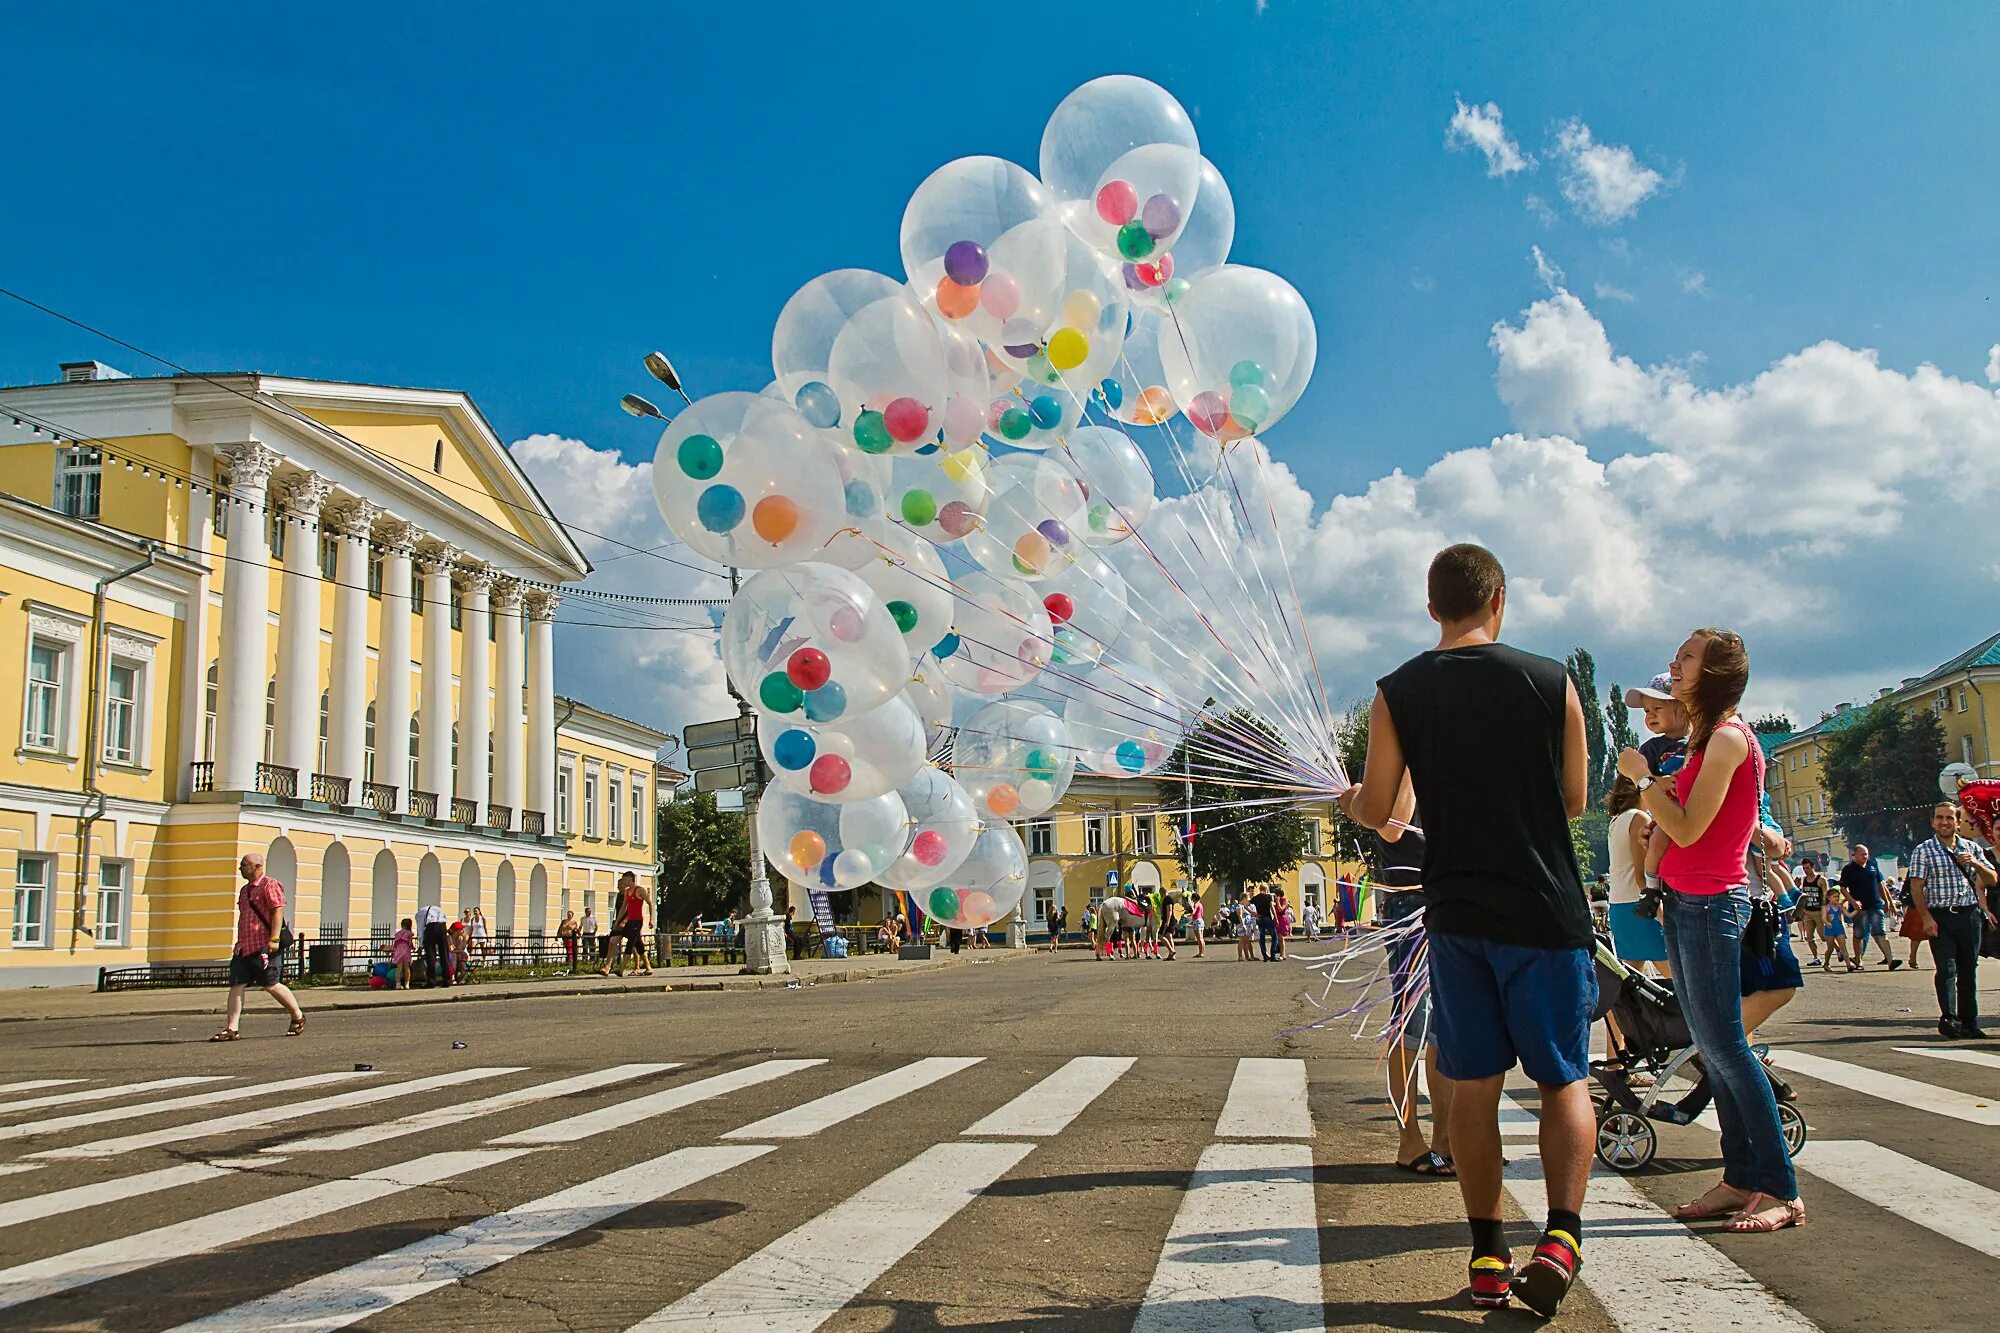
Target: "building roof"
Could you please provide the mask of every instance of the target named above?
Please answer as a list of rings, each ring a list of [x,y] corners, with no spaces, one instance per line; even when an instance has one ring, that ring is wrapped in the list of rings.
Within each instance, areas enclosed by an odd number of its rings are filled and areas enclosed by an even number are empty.
[[[650,742],[652,749],[656,751],[675,739],[671,734],[632,719],[621,716],[568,696],[557,695],[554,699],[561,719],[557,730],[567,730],[573,722],[593,725],[603,732],[622,733],[628,742],[639,743]]]
[[[1780,738],[1765,744],[1767,754],[1781,748],[1788,748],[1802,741],[1824,737],[1829,734],[1847,729],[1860,721],[1867,711],[1867,706],[1848,705],[1811,726],[1791,735]]]
[[[1995,633],[1928,672],[1898,687],[1896,694],[1920,690],[1927,686],[1977,667],[2000,667],[2000,633]]]

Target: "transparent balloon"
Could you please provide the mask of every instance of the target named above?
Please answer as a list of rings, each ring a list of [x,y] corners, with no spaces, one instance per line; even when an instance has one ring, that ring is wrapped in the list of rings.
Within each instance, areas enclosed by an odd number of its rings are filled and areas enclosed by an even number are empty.
[[[864,714],[824,725],[766,714],[759,718],[758,737],[763,756],[778,782],[800,794],[839,804],[870,799],[900,786],[925,764],[926,728],[922,717],[906,698],[899,696]]]
[[[1086,502],[1083,485],[1075,473],[1052,458],[1028,452],[1000,457],[987,471],[993,493],[982,522],[964,538],[965,551],[986,570],[998,576],[1040,581],[1066,565],[1070,548],[1083,544],[1080,530],[1085,521]]]
[[[969,855],[948,878],[918,899],[926,913],[946,928],[969,929],[991,926],[1018,909],[1027,886],[1027,857],[1021,839],[1005,821],[987,820]]]
[[[820,552],[812,558],[860,572],[880,554],[880,546],[894,530],[889,514],[889,496],[892,474],[890,457],[865,454],[844,446],[834,431],[820,431],[820,438],[840,477],[839,510],[836,529]]]
[[[992,258],[1015,276],[1019,291],[1018,307],[988,343],[1002,362],[1019,372],[1026,385],[1073,387],[1081,393],[1100,381],[1116,362],[1125,331],[1128,300],[1122,284],[1105,268],[1099,255],[1054,217],[1019,227],[995,243]]]
[[[994,394],[993,372],[985,346],[970,333],[932,312],[945,360],[947,396],[935,439],[947,450],[956,450],[979,444],[985,425],[984,416],[986,405]]]
[[[900,241],[902,260],[912,289],[946,322],[993,346],[1005,324],[1020,312],[1021,281],[1009,265],[1021,261],[1042,272],[1055,262],[1059,249],[1046,258],[1033,254],[1032,246],[1054,247],[1059,240],[1044,229],[1033,232],[1034,241],[1014,243],[1009,260],[996,262],[993,252],[1002,238],[1053,215],[1053,199],[1042,183],[1018,165],[992,156],[959,158],[940,167],[915,190],[903,214]]]
[[[931,543],[905,529],[890,528],[871,549],[872,560],[855,571],[874,589],[914,653],[924,653],[950,630],[954,616],[952,591],[945,564]]]
[[[1185,731],[1187,711],[1156,671],[1136,663],[1127,661],[1101,665],[1078,680],[1064,683],[1063,715],[1080,767],[1095,773],[1124,778],[1146,776],[1163,767]]]
[[[653,473],[655,500],[670,529],[695,552],[718,562],[749,568],[769,568],[815,557],[844,520],[843,483],[830,449],[806,420],[787,404],[758,394],[731,392],[703,398],[681,412],[666,428],[656,450]]]
[[[1094,548],[1072,545],[1062,565],[1049,577],[1035,586],[1053,625],[1054,646],[1050,663],[1071,673],[1095,664],[1120,641],[1130,622],[1129,590],[1123,575]]]
[[[919,661],[904,694],[905,698],[918,713],[926,727],[926,753],[935,756],[940,745],[952,729],[954,693],[936,659],[926,654]]]
[[[988,405],[985,423],[986,434],[995,442],[1030,451],[1046,451],[1056,446],[1085,421],[1084,403],[1064,385],[1038,385],[1026,379],[1010,390],[992,399]]]
[[[888,510],[891,521],[938,545],[955,541],[974,531],[990,503],[991,489],[986,476],[991,461],[985,447],[977,445],[952,452],[935,449],[911,455],[898,455],[891,458]]]
[[[1109,375],[1098,383],[1094,397],[1115,417],[1130,424],[1154,426],[1166,423],[1178,413],[1161,357],[1161,336],[1172,333],[1171,326],[1151,314],[1134,312],[1132,326],[1122,344],[1120,359]]]
[[[1235,215],[1233,197],[1219,170],[1204,157],[1201,162],[1201,181],[1193,209],[1170,254],[1156,262],[1124,263],[1119,270],[1134,305],[1160,313],[1184,296],[1193,280],[1225,263],[1234,239]]]
[[[1001,696],[1034,680],[1048,664],[1053,648],[1052,628],[1046,611],[1027,585],[975,569],[956,580],[954,629],[930,650],[954,689],[989,698]]]
[[[946,356],[931,319],[911,289],[884,275],[861,269],[842,269],[813,279],[792,296],[778,316],[773,335],[773,365],[781,387],[812,425],[838,432],[843,440],[865,453],[907,452],[930,441],[941,427],[947,399]]]
[[[1238,265],[1225,265],[1193,282],[1169,313],[1174,327],[1162,333],[1160,354],[1174,400],[1198,431],[1224,442],[1263,432],[1282,418],[1298,400],[1310,380],[1316,358],[1316,332],[1311,312],[1294,287],[1273,273]]]
[[[1063,720],[1044,705],[1029,700],[1004,699],[982,707],[959,728],[954,743],[952,771],[983,818],[1031,819],[1051,810],[1068,790],[1075,773],[1075,751]]]
[[[1073,91],[1059,104],[1045,127],[1040,150],[1040,177],[1057,199],[1064,222],[1107,258],[1119,262],[1156,262],[1171,252],[1196,204],[1201,180],[1201,156],[1192,120],[1168,91],[1149,81],[1129,74],[1096,78]]]
[[[828,892],[850,890],[868,882],[895,862],[909,846],[910,820],[900,797],[894,790],[867,801],[839,804],[818,800],[783,787],[770,787],[759,800],[756,823],[759,846],[769,864],[788,881],[805,888]]]
[[[763,712],[822,724],[857,717],[882,706],[904,690],[915,657],[880,598],[858,575],[827,563],[809,562],[763,571],[748,580],[733,598],[721,628],[724,666],[736,690]]]
[[[1080,534],[1085,544],[1107,547],[1126,540],[1151,513],[1156,500],[1155,482],[1149,462],[1134,441],[1125,432],[1105,426],[1086,426],[1069,436],[1060,453],[1083,483],[1086,509]]]
[[[899,792],[910,819],[911,836],[908,850],[875,878],[886,887],[914,892],[929,889],[951,875],[963,863],[977,841],[982,824],[969,795],[955,779],[933,765],[918,772]]]

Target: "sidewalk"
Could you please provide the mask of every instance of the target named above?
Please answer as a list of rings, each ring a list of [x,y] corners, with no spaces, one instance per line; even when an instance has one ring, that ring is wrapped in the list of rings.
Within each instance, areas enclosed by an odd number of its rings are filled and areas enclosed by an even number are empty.
[[[659,969],[654,977],[600,978],[593,972],[528,980],[481,982],[447,988],[394,991],[347,987],[304,988],[298,993],[309,1012],[588,995],[779,989],[896,977],[1043,953],[1036,949],[1016,950],[999,947],[954,956],[940,946],[929,960],[903,960],[883,954],[846,959],[803,958],[791,961],[791,974],[745,975],[733,964]],[[220,1014],[226,993],[221,987],[101,993],[82,987],[0,990],[0,1023],[40,1020],[136,1016]]]

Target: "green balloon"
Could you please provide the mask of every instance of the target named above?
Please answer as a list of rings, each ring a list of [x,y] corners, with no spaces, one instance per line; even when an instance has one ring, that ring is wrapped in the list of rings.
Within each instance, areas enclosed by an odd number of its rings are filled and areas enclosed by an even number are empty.
[[[999,422],[999,430],[1002,437],[1012,442],[1017,442],[1025,438],[1031,433],[1033,426],[1032,418],[1026,410],[1016,407],[1009,407],[1002,412]]]
[[[724,455],[721,445],[711,436],[697,433],[686,437],[680,444],[677,451],[677,461],[682,471],[692,479],[705,480],[715,477],[723,467]]]
[[[1042,749],[1035,749],[1028,754],[1026,761],[1026,768],[1031,777],[1045,781],[1053,778],[1059,769],[1055,759]]]
[[[1142,222],[1135,219],[1124,224],[1117,233],[1117,247],[1121,256],[1128,261],[1136,261],[1144,259],[1151,255],[1155,247],[1155,240]]]
[[[1261,386],[1252,384],[1240,384],[1232,390],[1229,401],[1229,414],[1246,427],[1253,431],[1262,427],[1269,419],[1271,408],[1269,395]]]
[[[769,673],[761,682],[759,688],[759,699],[763,706],[770,711],[781,714],[794,712],[802,706],[804,698],[803,692],[789,678],[783,671]]]
[[[912,604],[903,600],[891,600],[886,607],[900,632],[907,634],[917,626],[918,612]]]
[[[1112,513],[1110,505],[1099,503],[1091,506],[1088,512],[1088,522],[1091,529],[1096,532],[1103,533],[1109,530]]]
[[[946,920],[955,919],[960,912],[960,899],[957,890],[941,886],[932,889],[928,897],[928,912],[934,917]]]
[[[859,414],[852,429],[854,439],[858,447],[866,453],[875,454],[885,453],[892,447],[893,441],[881,412],[873,410],[868,410]]]
[[[913,489],[903,495],[900,507],[902,516],[906,522],[915,527],[925,527],[935,520],[938,508],[935,498],[927,490]]]
[[[1255,385],[1260,387],[1266,384],[1267,376],[1261,365],[1253,360],[1244,359],[1234,364],[1230,371],[1230,383],[1235,386]]]

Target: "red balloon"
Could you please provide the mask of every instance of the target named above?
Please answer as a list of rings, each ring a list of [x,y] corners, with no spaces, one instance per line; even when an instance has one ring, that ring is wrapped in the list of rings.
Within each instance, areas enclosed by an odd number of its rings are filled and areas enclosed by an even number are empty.
[[[1133,220],[1139,210],[1138,190],[1129,182],[1118,178],[1106,183],[1098,192],[1095,201],[1096,211],[1102,220],[1114,227],[1121,226]]]
[[[1213,436],[1222,436],[1229,419],[1227,403],[1221,394],[1211,390],[1199,393],[1187,407],[1187,415],[1192,424],[1203,433]]]
[[[924,437],[930,431],[930,412],[924,405],[909,397],[899,397],[887,404],[883,412],[885,425],[892,439],[902,443],[909,443]]]
[[[851,768],[847,760],[836,754],[823,754],[814,760],[809,769],[809,785],[814,792],[832,794],[842,791],[849,785],[851,778]]]
[[[940,864],[946,855],[947,841],[941,833],[933,830],[927,830],[917,835],[913,842],[912,853],[919,862],[928,867],[934,867]]]
[[[1044,598],[1044,605],[1052,621],[1058,625],[1066,624],[1075,613],[1074,601],[1069,595],[1061,593],[1052,593]]]
[[[802,690],[813,690],[825,685],[831,676],[831,661],[824,652],[814,648],[807,647],[796,650],[788,660],[786,670],[790,682]]]

